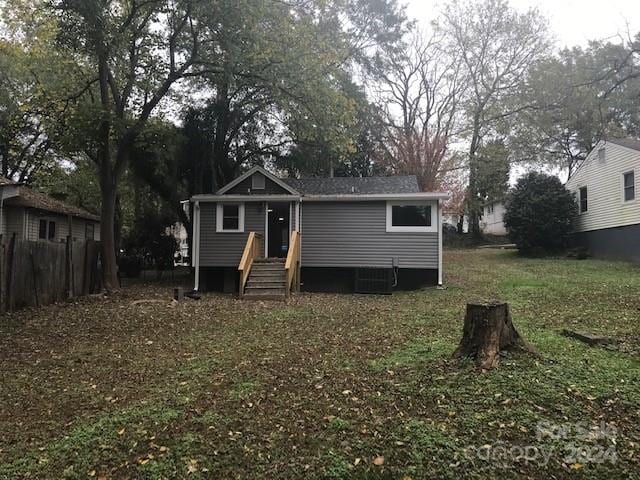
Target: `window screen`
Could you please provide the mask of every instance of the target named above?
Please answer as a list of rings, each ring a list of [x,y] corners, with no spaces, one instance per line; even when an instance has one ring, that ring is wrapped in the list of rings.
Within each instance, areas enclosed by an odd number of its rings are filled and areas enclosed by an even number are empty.
[[[222,230],[239,230],[239,205],[223,205],[223,209]]]
[[[587,187],[581,187],[579,190],[579,194],[580,212],[582,213],[587,211],[588,209],[587,191]]]
[[[47,239],[47,221],[42,219],[39,222],[39,239]]]
[[[94,240],[94,224],[90,222],[87,222],[86,227],[85,234],[85,238],[90,240]]]

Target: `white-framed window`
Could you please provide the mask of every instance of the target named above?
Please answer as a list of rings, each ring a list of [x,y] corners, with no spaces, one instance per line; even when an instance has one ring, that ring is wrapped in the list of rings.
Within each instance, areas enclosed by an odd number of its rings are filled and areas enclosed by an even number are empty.
[[[493,214],[495,209],[494,204],[489,204],[487,207],[487,213],[489,214]]]
[[[256,173],[251,176],[252,182],[252,190],[264,190],[265,188],[265,176],[259,173]]]
[[[624,172],[622,176],[623,198],[624,202],[635,200],[635,176],[634,171]]]
[[[244,203],[218,203],[216,213],[216,232],[244,232],[244,219],[245,207]]]
[[[437,206],[435,202],[395,201],[386,203],[386,232],[437,232]]]
[[[588,193],[587,188],[588,187],[584,186],[579,188],[579,213],[584,213],[588,211]]]

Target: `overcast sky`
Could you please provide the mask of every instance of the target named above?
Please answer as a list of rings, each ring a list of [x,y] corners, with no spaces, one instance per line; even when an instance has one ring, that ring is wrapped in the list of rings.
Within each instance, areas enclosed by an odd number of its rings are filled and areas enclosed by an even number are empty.
[[[520,10],[525,10],[531,7],[537,7],[549,20],[551,29],[560,47],[579,45],[583,46],[591,39],[600,39],[612,37],[621,32],[627,32],[627,22],[632,33],[640,32],[640,0],[509,0],[510,4]],[[438,8],[447,2],[440,0],[402,0],[408,5],[408,15],[418,20],[425,25],[436,16]]]

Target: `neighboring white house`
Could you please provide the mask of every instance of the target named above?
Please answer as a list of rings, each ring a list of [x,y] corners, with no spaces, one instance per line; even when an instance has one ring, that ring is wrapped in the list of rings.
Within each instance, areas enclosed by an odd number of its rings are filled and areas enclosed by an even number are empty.
[[[444,210],[443,213],[443,223],[451,225],[457,228],[459,221],[462,216],[462,232],[467,234],[469,230],[468,225],[468,216],[466,215],[455,212]]]
[[[585,247],[595,256],[640,262],[640,203],[638,199],[638,177],[640,173],[640,139],[610,139],[598,143],[583,163],[566,183],[567,188],[575,193],[579,206],[579,214],[575,222],[575,243]]]
[[[503,203],[499,201],[495,201],[486,204],[483,208],[483,213],[480,225],[483,233],[493,235],[506,235],[507,233],[503,220],[505,211],[505,208]]]
[[[190,266],[188,239],[188,233],[184,224],[180,222],[177,222],[168,228],[167,226],[165,233],[168,235],[172,235],[176,240],[177,246],[177,250],[175,254],[174,263],[175,266]],[[188,219],[190,214],[189,207],[190,209],[190,201],[187,200],[179,202]]]

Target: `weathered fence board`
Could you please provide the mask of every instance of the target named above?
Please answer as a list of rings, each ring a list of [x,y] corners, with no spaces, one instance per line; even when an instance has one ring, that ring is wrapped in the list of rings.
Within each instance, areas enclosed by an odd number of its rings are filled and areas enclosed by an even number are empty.
[[[101,287],[99,267],[99,244],[94,241],[72,241],[71,244],[42,241],[28,241],[12,238],[9,243],[0,245],[0,310],[9,311],[29,306],[40,306],[99,291]]]

